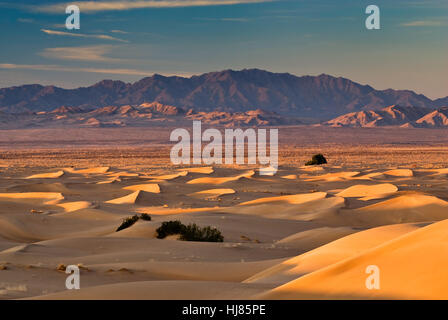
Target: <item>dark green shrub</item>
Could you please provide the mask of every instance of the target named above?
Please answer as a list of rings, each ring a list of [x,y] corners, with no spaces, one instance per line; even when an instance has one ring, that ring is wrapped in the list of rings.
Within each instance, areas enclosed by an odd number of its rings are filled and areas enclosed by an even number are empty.
[[[220,231],[215,228],[209,226],[202,228],[194,224],[190,224],[185,227],[181,235],[180,240],[189,241],[213,242],[223,242],[224,239]]]
[[[321,154],[315,154],[310,161],[306,162],[305,164],[306,166],[311,165],[317,165],[326,164],[327,162],[326,158]]]
[[[209,226],[202,228],[194,224],[190,224],[187,226],[183,224],[179,221],[169,221],[167,222],[163,222],[161,226],[156,230],[157,234],[157,238],[162,239],[170,235],[174,235],[176,234],[180,235],[180,240],[187,241],[216,242],[223,242],[224,238],[219,230],[216,229]]]
[[[151,216],[145,213],[143,213],[140,215],[140,219],[147,221],[151,221]]]
[[[182,232],[185,227],[180,221],[170,221],[166,222],[163,222],[161,226],[156,230],[157,236],[157,238],[162,239],[170,235],[179,234],[183,233]]]
[[[120,231],[121,230],[125,229],[131,226],[137,222],[139,218],[138,215],[135,215],[124,219],[123,220],[122,224],[117,228],[116,232]]]

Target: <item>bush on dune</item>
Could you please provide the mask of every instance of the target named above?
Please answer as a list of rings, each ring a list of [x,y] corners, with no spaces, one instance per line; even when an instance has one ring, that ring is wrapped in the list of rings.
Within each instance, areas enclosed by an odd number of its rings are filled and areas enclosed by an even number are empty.
[[[214,242],[223,242],[224,238],[219,230],[216,229],[209,226],[201,228],[195,224],[190,224],[186,226],[179,221],[170,221],[166,222],[163,222],[161,226],[156,230],[157,234],[157,238],[162,239],[170,235],[180,235],[180,240],[187,241]]]
[[[157,238],[162,239],[170,235],[181,234],[182,234],[183,230],[186,227],[181,222],[176,220],[177,221],[173,221],[163,222],[161,226],[156,230],[157,234]]]
[[[224,239],[221,233],[218,229],[209,226],[202,228],[195,224],[191,224],[186,226],[183,233],[181,235],[180,239],[186,241],[191,241],[212,242],[223,242]]]
[[[130,217],[124,218],[122,224],[117,228],[116,232],[123,230],[132,226],[133,225],[140,219],[147,221],[151,221],[151,216],[145,213],[144,213],[139,216],[138,215],[134,215]]]
[[[310,161],[306,162],[305,164],[306,166],[313,165],[317,165],[326,164],[327,162],[326,158],[321,154],[315,154]]]
[[[145,213],[144,213],[142,214],[141,214],[139,218],[146,221],[151,221],[151,216]]]
[[[116,232],[117,232],[124,229],[128,228],[137,222],[139,218],[138,215],[135,215],[124,219],[123,220],[122,224],[117,228]]]

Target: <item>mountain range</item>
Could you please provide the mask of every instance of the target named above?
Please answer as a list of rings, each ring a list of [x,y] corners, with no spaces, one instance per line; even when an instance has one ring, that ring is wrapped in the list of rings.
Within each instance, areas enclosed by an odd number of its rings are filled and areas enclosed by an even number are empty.
[[[111,106],[119,107],[126,106],[136,107],[146,103],[156,102],[186,111],[192,109],[196,112],[226,112],[230,114],[242,114],[246,112],[263,109],[266,114],[274,112],[279,116],[311,118],[323,121],[348,113],[380,109],[390,105],[398,105],[408,107],[434,109],[448,105],[448,97],[434,100],[409,90],[377,90],[368,85],[362,85],[348,79],[324,74],[317,76],[297,76],[287,73],[274,73],[257,69],[246,69],[239,71],[227,70],[202,74],[188,78],[175,76],[167,77],[156,74],[133,83],[127,83],[120,81],[104,80],[91,86],[72,89],[65,89],[54,86],[44,86],[36,84],[18,86],[0,89],[0,112],[7,114],[50,112],[61,107],[71,108],[79,113]]]
[[[142,127],[167,125],[189,127],[192,120],[199,120],[206,126],[237,127],[252,126],[289,125],[303,124],[302,120],[292,117],[286,117],[270,112],[259,109],[232,113],[223,111],[199,112],[192,109],[186,110],[173,106],[153,102],[145,103],[135,106],[128,105],[122,106],[109,106],[86,110],[78,107],[64,106],[48,111],[17,113],[8,113],[0,112],[0,129],[45,128],[59,127],[65,128],[78,127]]]
[[[393,105],[388,107],[377,110],[371,110],[349,113],[323,123],[325,125],[335,127],[377,127],[392,126],[426,128],[435,128],[448,127],[448,107],[443,107],[435,109],[416,107],[406,107]]]

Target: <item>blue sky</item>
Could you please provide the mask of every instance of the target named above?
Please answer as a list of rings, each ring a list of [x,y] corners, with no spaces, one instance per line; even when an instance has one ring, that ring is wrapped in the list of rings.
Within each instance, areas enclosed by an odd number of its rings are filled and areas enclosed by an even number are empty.
[[[323,73],[345,77],[364,84],[369,84],[378,89],[410,89],[433,98],[448,96],[448,0],[403,0],[371,1],[349,0],[197,0],[81,1],[75,2],[53,1],[14,1],[0,0],[0,42],[0,87],[32,83],[51,84],[67,88],[90,85],[103,79],[114,79],[132,82],[155,73],[186,76],[225,69],[259,68],[275,72],[287,72],[297,75],[317,75]],[[73,2],[79,4],[81,11],[81,29],[72,31],[65,29],[65,7]],[[381,30],[366,30],[365,25],[365,8],[372,3],[380,7],[381,13]]]

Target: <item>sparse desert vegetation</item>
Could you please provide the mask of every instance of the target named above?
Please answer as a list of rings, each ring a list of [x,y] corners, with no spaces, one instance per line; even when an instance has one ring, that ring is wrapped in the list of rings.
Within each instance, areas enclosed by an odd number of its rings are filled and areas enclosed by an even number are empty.
[[[382,265],[384,274],[391,274],[392,285],[382,281],[382,290],[367,292],[368,298],[412,297],[425,298],[446,297],[446,291],[440,291],[440,280],[445,278],[444,268],[438,268],[428,275],[427,268],[448,263],[440,253],[446,245],[446,225],[448,202],[446,184],[448,145],[439,131],[425,131],[413,136],[413,130],[403,129],[409,133],[407,144],[402,136],[388,133],[384,140],[397,143],[377,145],[360,131],[343,128],[324,128],[318,130],[333,130],[328,137],[342,139],[337,143],[299,135],[302,145],[292,138],[295,132],[309,132],[298,128],[286,128],[281,139],[279,172],[274,176],[262,177],[257,172],[258,165],[224,165],[208,167],[172,166],[169,159],[169,145],[164,143],[162,131],[157,133],[161,138],[139,146],[146,132],[133,140],[123,131],[119,141],[129,144],[97,146],[92,140],[70,148],[21,148],[35,137],[36,131],[28,142],[0,152],[0,276],[11,283],[11,288],[28,278],[26,291],[5,290],[1,298],[51,297],[68,298],[75,294],[64,288],[64,268],[72,263],[89,266],[81,269],[82,298],[95,292],[95,298],[120,298],[125,290],[130,298],[160,298],[160,285],[172,298],[189,299],[231,298],[250,299],[316,298],[313,290],[336,293],[328,297],[366,297],[364,266],[356,257]],[[324,166],[303,166],[310,156],[319,153],[332,160]],[[209,196],[229,192],[234,196],[219,196],[220,202]],[[105,139],[114,137],[112,132],[99,130]],[[158,240],[171,236],[181,241]],[[12,133],[0,137],[0,144]],[[352,143],[353,136],[363,143]],[[385,131],[374,128],[380,136]],[[341,269],[340,261],[348,261]],[[299,292],[294,283],[303,288]],[[330,273],[321,273],[325,267]]]
[[[305,166],[315,165],[319,165],[326,164],[327,162],[326,158],[321,153],[313,155],[311,160],[305,163]]]
[[[180,221],[176,220],[177,221],[171,221],[163,222],[161,226],[156,230],[157,234],[157,238],[163,239],[171,235],[179,235],[179,239],[185,241],[213,242],[223,242],[224,238],[220,231],[215,228],[209,226],[205,227],[200,227],[195,224],[184,225]]]
[[[122,224],[117,228],[116,232],[123,230],[132,226],[133,225],[140,219],[147,221],[151,221],[151,219],[150,215],[144,213],[139,216],[140,215],[134,215],[130,217],[124,218]]]
[[[122,223],[117,229],[116,232],[120,231],[124,229],[128,228],[134,224],[139,220],[139,216],[137,215],[133,215],[133,216],[125,218]]]

